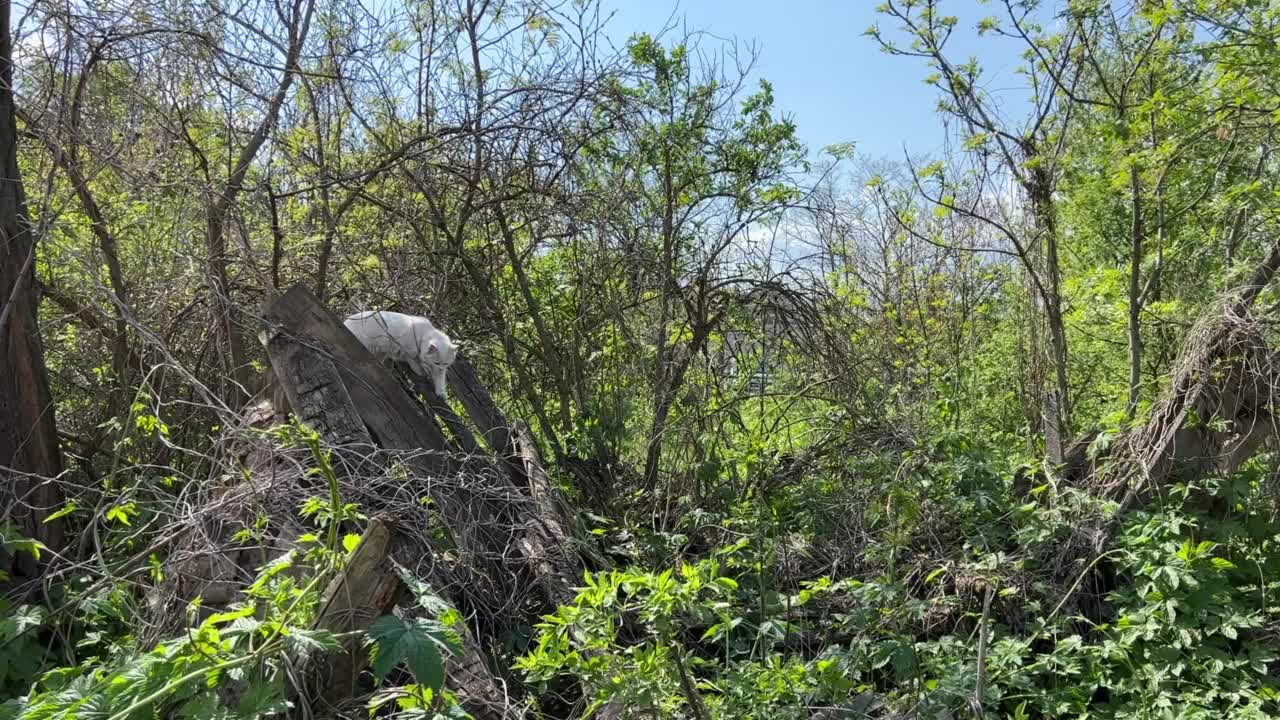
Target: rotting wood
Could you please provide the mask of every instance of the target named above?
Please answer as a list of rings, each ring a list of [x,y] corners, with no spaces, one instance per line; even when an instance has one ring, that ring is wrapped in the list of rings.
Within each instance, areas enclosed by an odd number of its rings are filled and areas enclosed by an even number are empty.
[[[371,445],[371,439],[363,424],[337,368],[327,356],[315,348],[298,342],[287,334],[276,330],[265,334],[264,343],[274,374],[278,378],[294,414],[300,421],[320,434],[330,446]]]
[[[496,456],[503,458],[513,455],[510,425],[478,377],[474,368],[463,354],[459,352],[447,375],[450,389],[461,402],[472,422],[482,434],[488,447]]]
[[[330,583],[312,627],[337,634],[366,631],[377,618],[391,611],[399,593],[403,588],[389,559],[394,537],[389,522],[374,517],[339,576]],[[517,720],[523,716],[519,705],[510,698],[489,668],[479,645],[468,629],[464,626],[458,629],[464,652],[447,658],[446,667],[449,684],[457,691],[463,706],[475,720]],[[368,666],[369,655],[361,634],[342,641],[343,650],[317,658],[309,665],[308,686],[311,696],[328,705],[335,705],[353,696],[360,673]]]
[[[580,565],[579,549],[571,536],[572,521],[544,468],[532,437],[521,423],[513,431],[465,358],[459,357],[449,376],[452,390],[496,457],[488,458],[468,426],[435,393],[424,393],[428,407],[421,407],[392,373],[374,358],[306,287],[296,286],[284,294],[269,297],[263,314],[270,328],[264,337],[275,373],[297,415],[321,432],[329,445],[354,442],[393,451],[386,457],[403,459],[425,483],[423,487],[460,550],[486,579],[484,588],[464,584],[461,593],[503,593],[502,597],[523,598],[541,596],[537,605],[546,608],[573,600],[573,580]],[[463,653],[449,660],[449,686],[456,690],[468,712],[482,720],[510,720],[523,716],[520,703],[508,697],[490,667],[482,644],[463,627]],[[493,476],[495,459],[508,470]],[[448,425],[452,441],[442,430],[436,419]],[[470,458],[450,452],[456,448],[468,452]],[[476,471],[489,474],[486,481],[472,475]],[[396,541],[392,535],[390,552],[395,555]],[[344,672],[357,673],[354,664]]]
[[[446,663],[446,670],[451,686],[457,690],[464,708],[474,720],[520,720],[525,717],[522,705],[508,693],[505,686],[490,669],[485,655],[469,629],[465,625],[459,630],[464,653],[450,657]]]
[[[377,618],[391,611],[399,582],[388,559],[392,538],[391,528],[384,519],[373,518],[340,574],[332,580],[326,591],[313,625],[314,629],[327,630],[336,634],[360,632],[342,640],[342,650],[314,658],[308,663],[307,688],[310,695],[329,705],[337,704],[352,697],[360,674],[368,664],[368,654],[363,644],[363,634]]]
[[[1119,502],[1121,511],[1133,507],[1156,495],[1175,478],[1197,479],[1209,474],[1226,475],[1236,471],[1276,431],[1273,414],[1280,377],[1280,366],[1253,317],[1233,304],[1205,320],[1191,334],[1168,389],[1145,424],[1123,437],[1109,463],[1095,471],[1092,484],[1095,494]]]
[[[527,489],[528,481],[525,469],[513,445],[511,425],[503,412],[499,409],[466,356],[459,352],[447,375],[450,389],[459,400],[471,421],[484,438],[485,443],[494,456],[506,466],[509,477],[515,485]]]
[[[1227,297],[1210,311],[1189,335],[1171,381],[1144,424],[1121,437],[1108,457],[1095,460],[1086,483],[1093,495],[1116,504],[1115,512],[1081,518],[1059,556],[1056,580],[1065,591],[1059,606],[1102,618],[1106,613],[1100,602],[1109,587],[1105,562],[1101,562],[1124,513],[1155,497],[1176,480],[1197,481],[1209,475],[1230,476],[1277,432],[1275,410],[1280,382],[1280,365],[1249,308],[1260,292],[1260,283],[1269,282],[1280,262],[1280,250],[1262,264],[1249,285]],[[1092,594],[1092,599],[1082,600],[1081,591]]]
[[[438,453],[448,450],[448,443],[441,429],[420,410],[391,374],[385,371],[374,357],[307,288],[296,284],[287,293],[269,298],[263,313],[266,320],[301,343],[311,344],[329,353],[363,422],[378,445],[389,450],[426,450]],[[425,455],[421,461],[429,474],[439,474],[447,468],[443,457]]]
[[[530,524],[522,541],[526,555],[550,608],[571,603],[574,597],[573,582],[577,562],[571,539],[564,525],[567,512],[550,480],[524,423],[518,421],[512,430],[517,450],[524,466],[530,492],[538,511],[539,522]]]
[[[428,410],[448,429],[451,439],[458,451],[467,454],[479,454],[481,450],[476,438],[464,421],[453,410],[445,399],[436,394],[430,382],[425,378],[415,378],[414,389],[425,399]]]

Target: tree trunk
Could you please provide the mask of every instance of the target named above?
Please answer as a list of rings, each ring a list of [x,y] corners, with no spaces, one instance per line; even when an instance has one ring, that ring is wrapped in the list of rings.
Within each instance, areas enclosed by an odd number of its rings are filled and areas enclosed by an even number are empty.
[[[206,231],[208,262],[208,282],[211,305],[214,314],[218,340],[225,353],[224,372],[230,385],[221,392],[222,399],[235,408],[247,396],[249,380],[248,367],[239,308],[231,297],[231,286],[228,271],[228,254],[224,231],[224,211],[218,209],[221,203],[214,202],[208,210]]]
[[[63,465],[58,445],[53,404],[44,359],[38,323],[34,277],[35,239],[32,233],[17,161],[17,133],[12,81],[12,43],[10,35],[10,2],[0,2],[0,160],[3,176],[0,180],[0,301],[5,302],[0,313],[0,472],[4,477],[4,518],[14,523],[22,533],[56,550],[62,546],[62,523],[44,521],[62,503],[58,485],[44,479],[59,475]],[[32,556],[24,555],[11,559],[15,576],[33,577],[39,569]]]
[[[397,381],[307,288],[299,284],[283,295],[269,297],[262,313],[269,327],[263,335],[269,357],[297,415],[342,456],[344,448],[352,453],[341,466],[360,467],[359,453],[404,465],[418,477],[438,479],[424,489],[461,555],[471,558],[465,580],[450,590],[462,610],[489,597],[525,597],[535,591],[543,598],[534,611],[544,613],[574,597],[572,583],[582,568],[578,539],[570,534],[571,520],[523,424],[511,430],[461,355],[450,375],[451,384],[491,447],[505,449],[498,459],[523,477],[507,481],[483,471],[488,465],[479,449],[471,459],[449,453],[445,436]],[[465,652],[450,659],[447,678],[469,714],[482,720],[512,720],[523,716],[520,706],[506,697],[483,649],[493,645],[493,637],[478,638],[466,625],[459,628]],[[340,586],[330,593],[326,615],[346,623],[347,610],[385,610],[391,574],[374,569],[348,588],[367,597],[351,604]],[[347,695],[360,660],[322,679],[341,695]],[[400,539],[390,538],[392,551]],[[505,452],[517,456],[509,463]],[[375,444],[384,455],[373,454]],[[365,621],[377,615],[368,611]],[[326,624],[332,630],[347,628]]]
[[[674,365],[666,370],[669,374],[662,378],[655,392],[655,410],[650,432],[643,477],[646,487],[651,490],[656,487],[670,412],[684,383],[685,377],[692,361],[702,349],[717,321],[709,320],[696,327],[687,347],[682,356]],[[672,361],[671,355],[680,350],[677,345],[669,347],[668,362]]]
[[[317,96],[311,83],[304,76],[302,80],[309,99],[310,116],[316,140],[314,148],[319,179],[320,207],[323,224],[322,242],[318,255],[315,285],[317,297],[323,302],[327,299],[329,266],[337,233],[337,221],[332,208],[330,188],[331,180],[325,145],[326,141],[326,128],[321,122]]]
[[[566,372],[562,349],[563,345],[552,334],[544,319],[541,304],[538,300],[517,249],[515,233],[500,202],[494,204],[494,212],[504,248],[522,298],[539,339],[540,353],[557,387],[559,402],[561,430],[567,433],[572,431],[570,381]]]
[[[663,158],[663,195],[665,203],[661,229],[663,246],[660,282],[661,286],[659,316],[655,340],[656,346],[653,395],[654,413],[649,434],[643,478],[645,487],[651,491],[656,487],[659,470],[667,419],[675,398],[677,381],[675,370],[670,366],[673,347],[668,338],[673,297],[678,297],[680,289],[675,277],[676,232],[675,221],[676,201],[671,169],[671,157],[669,148],[665,148]]]
[[[1141,279],[1141,267],[1143,252],[1143,239],[1144,229],[1141,202],[1139,171],[1135,164],[1130,170],[1130,179],[1132,198],[1132,219],[1127,330],[1128,338],[1129,384],[1125,415],[1126,421],[1135,418],[1140,395],[1142,350],[1140,328],[1140,315],[1143,303]]]
[[[660,468],[663,443],[669,413],[674,401],[674,393],[667,393],[664,389],[660,388],[657,394],[655,410],[648,439],[643,476],[645,487],[652,491],[656,487]]]
[[[1045,285],[1043,292],[1050,353],[1055,379],[1053,392],[1056,396],[1053,403],[1046,403],[1046,422],[1053,426],[1060,437],[1067,438],[1071,433],[1071,408],[1068,371],[1068,349],[1061,295],[1061,271],[1059,257],[1057,231],[1052,198],[1052,181],[1048,172],[1038,167],[1031,176],[1027,190],[1030,197],[1037,232],[1044,237],[1045,257]],[[1055,463],[1062,462],[1062,454],[1050,451],[1048,461]]]

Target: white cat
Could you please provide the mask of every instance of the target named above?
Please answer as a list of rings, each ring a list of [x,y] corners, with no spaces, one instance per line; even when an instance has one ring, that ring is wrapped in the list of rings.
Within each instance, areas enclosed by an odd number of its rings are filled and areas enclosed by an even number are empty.
[[[446,376],[448,368],[455,360],[459,343],[452,340],[425,318],[388,311],[365,311],[350,316],[343,322],[348,330],[376,357],[406,362],[419,376],[432,378],[437,394],[446,398]]]

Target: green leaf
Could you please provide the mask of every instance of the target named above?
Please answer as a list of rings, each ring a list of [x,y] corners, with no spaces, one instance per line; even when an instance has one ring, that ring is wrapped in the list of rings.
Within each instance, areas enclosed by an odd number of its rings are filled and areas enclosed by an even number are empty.
[[[347,553],[351,553],[358,545],[360,540],[360,536],[356,534],[346,534],[343,538],[342,543],[344,548]]]
[[[419,606],[435,617],[443,619],[445,615],[455,612],[447,601],[439,597],[429,585],[418,578],[406,568],[398,563],[394,563],[395,571],[402,581],[411,591],[418,602]]]
[[[290,653],[302,658],[306,658],[317,652],[341,650],[341,645],[336,636],[328,630],[291,628],[283,635],[286,646]]]
[[[9,538],[2,544],[6,549],[12,552],[26,552],[32,555],[34,559],[39,560],[41,556],[41,549],[47,549],[45,545],[37,540],[25,538]]]
[[[6,642],[15,639],[31,629],[39,627],[44,621],[45,617],[44,609],[34,605],[21,605],[0,622],[0,638]]]
[[[115,506],[107,510],[105,516],[108,521],[117,521],[126,526],[131,526],[130,516],[136,512],[136,505],[132,502],[127,502]]]
[[[437,691],[443,686],[444,676],[443,656],[432,632],[431,624],[424,620],[405,621],[392,615],[386,615],[379,619],[369,628],[368,635],[373,641],[373,648],[371,668],[376,678],[384,678],[401,660],[407,665],[418,683]]]
[[[70,500],[59,510],[45,518],[43,522],[48,523],[67,516],[79,508],[75,500]]]
[[[250,684],[249,688],[242,697],[238,706],[237,717],[243,720],[255,720],[259,718],[277,715],[289,709],[292,705],[285,699],[283,685],[279,682],[256,682]]]
[[[201,624],[207,626],[231,622],[238,619],[250,617],[255,614],[256,608],[251,604],[247,604],[242,607],[235,610],[212,615]]]
[[[289,551],[288,553],[272,561],[259,572],[259,576],[247,590],[248,594],[253,594],[262,590],[273,577],[289,569],[293,566],[296,554],[296,551]]]

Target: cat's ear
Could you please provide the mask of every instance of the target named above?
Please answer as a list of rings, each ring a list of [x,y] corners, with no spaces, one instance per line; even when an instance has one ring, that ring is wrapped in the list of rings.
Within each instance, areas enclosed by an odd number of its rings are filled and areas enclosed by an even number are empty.
[[[438,346],[436,340],[431,340],[426,350],[426,355],[432,355],[438,353]]]

